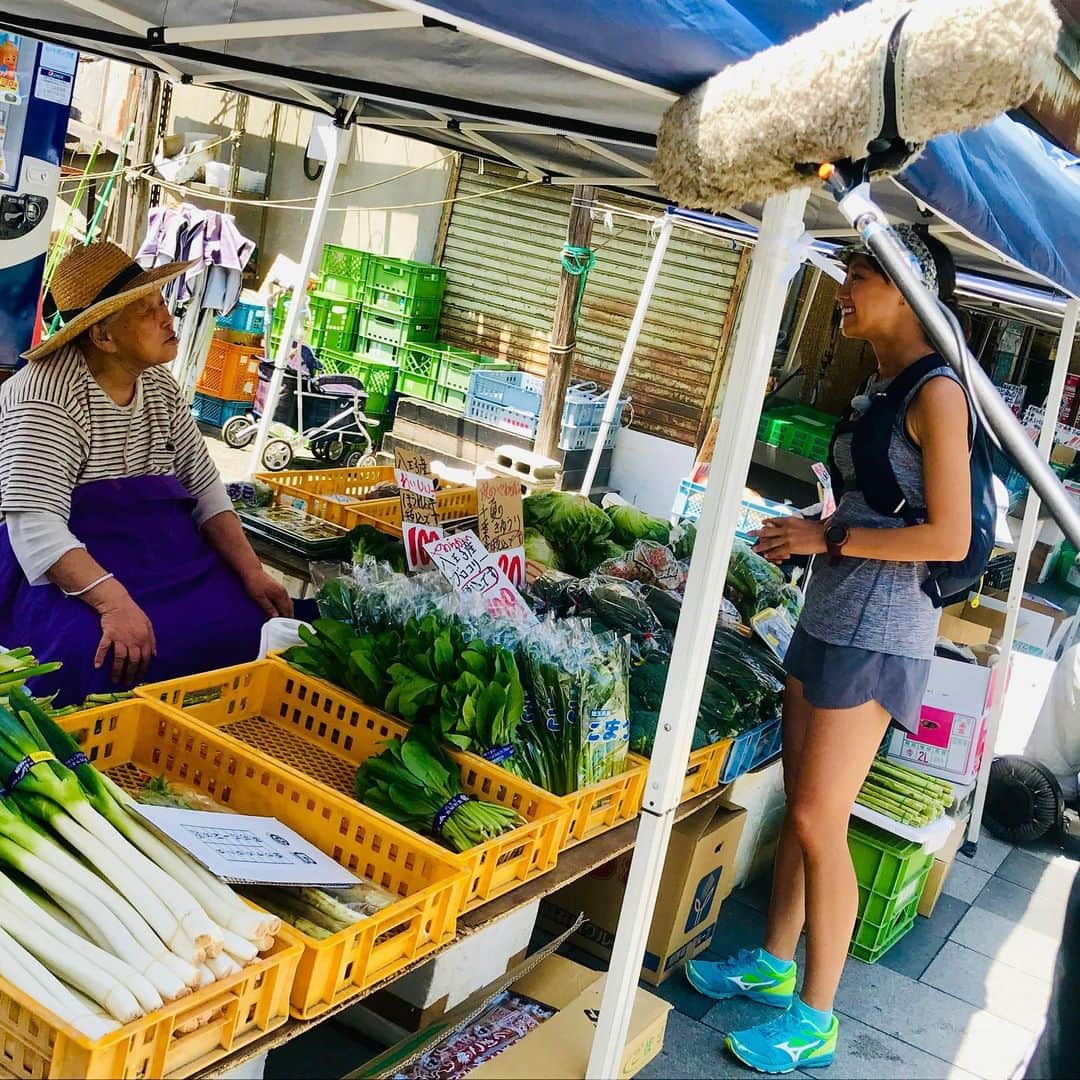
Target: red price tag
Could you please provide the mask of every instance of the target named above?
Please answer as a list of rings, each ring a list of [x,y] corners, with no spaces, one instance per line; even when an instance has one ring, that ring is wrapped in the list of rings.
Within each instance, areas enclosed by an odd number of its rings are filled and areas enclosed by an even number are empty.
[[[443,530],[433,525],[410,523],[403,523],[403,541],[405,549],[408,568],[413,571],[430,569],[434,564],[426,548],[428,544],[441,539],[444,535]]]
[[[521,588],[525,583],[525,556],[523,547],[507,551],[499,552],[496,556],[498,567],[516,588]]]

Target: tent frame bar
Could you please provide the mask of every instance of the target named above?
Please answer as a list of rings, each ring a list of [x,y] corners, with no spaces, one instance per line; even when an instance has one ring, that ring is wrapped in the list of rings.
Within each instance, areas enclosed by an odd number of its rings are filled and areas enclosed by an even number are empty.
[[[424,22],[419,16],[395,12],[377,12],[363,14],[247,21],[172,27],[164,26],[152,28],[150,40],[156,44],[183,44],[199,42],[226,42],[259,38],[271,38],[421,28]]]
[[[1029,488],[1016,549],[1006,608],[1006,617],[999,646],[1000,652],[996,674],[997,692],[987,723],[984,751],[977,778],[977,785],[964,847],[965,854],[973,854],[979,840],[991,765],[1005,707],[1008,678],[1030,562],[1039,530],[1041,499],[1032,484]],[[1071,297],[1066,303],[1045,406],[1045,414],[1037,445],[1039,455],[1044,462],[1048,462],[1054,441],[1066,377],[1068,373],[1080,316],[1080,300]]]
[[[775,344],[786,299],[794,251],[803,232],[803,215],[809,191],[805,188],[766,200],[757,245],[753,253],[728,386],[721,406],[715,459],[727,467],[714,470],[707,488],[664,694],[631,866],[586,1075],[592,1080],[621,1076],[621,1061],[648,932],[651,924],[676,808],[679,802],[707,668],[708,652],[699,643],[712,637],[721,604],[725,580],[760,411],[746,404],[763,400]],[[643,288],[635,318],[643,319],[650,297]]]

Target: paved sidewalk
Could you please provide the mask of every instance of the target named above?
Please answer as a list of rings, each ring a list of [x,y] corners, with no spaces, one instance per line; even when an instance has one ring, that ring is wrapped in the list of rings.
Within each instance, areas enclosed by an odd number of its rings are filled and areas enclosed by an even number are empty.
[[[1044,1021],[1069,891],[1080,863],[1048,849],[1018,850],[984,835],[973,860],[958,856],[931,919],[919,918],[912,930],[874,966],[849,959],[835,1006],[841,1022],[838,1056],[832,1068],[807,1074],[831,1080],[882,1078],[979,1078],[995,1080],[1011,1077],[1033,1048]],[[729,1057],[722,1044],[725,1032],[774,1016],[768,1008],[744,1001],[714,1002],[695,993],[678,974],[656,991],[674,1005],[663,1053],[640,1074],[642,1079],[747,1077],[756,1075]],[[720,958],[760,943],[764,931],[767,883],[735,892],[722,907],[710,954]]]

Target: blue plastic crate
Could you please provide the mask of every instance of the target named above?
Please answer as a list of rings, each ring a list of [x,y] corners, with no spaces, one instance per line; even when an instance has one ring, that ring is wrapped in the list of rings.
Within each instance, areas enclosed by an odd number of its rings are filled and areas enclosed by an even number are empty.
[[[493,372],[477,369],[470,375],[469,400],[501,405],[539,416],[544,388],[544,380],[524,372],[516,371]],[[606,400],[606,394],[595,394],[595,383],[572,385],[567,392],[562,420],[563,424],[578,427],[599,426]],[[620,402],[614,422],[618,426],[626,401]]]
[[[694,483],[688,479],[684,479],[680,483],[672,510],[672,517],[678,520],[697,521],[702,511],[704,495],[706,489],[706,485]]]
[[[780,752],[782,739],[781,719],[777,717],[736,737],[730,746],[724,767],[719,778],[719,783],[728,783],[745,773],[769,760]]]
[[[561,449],[570,451],[592,449],[599,434],[601,422],[599,419],[594,425],[582,426],[564,423],[562,427],[558,447]],[[619,429],[618,421],[613,421],[604,443],[604,449],[611,449],[615,445]]]
[[[252,408],[252,401],[231,401],[196,392],[194,396],[192,407],[192,413],[197,422],[213,427],[221,428],[231,418],[251,412]]]
[[[240,301],[229,313],[218,316],[216,323],[218,327],[243,333],[260,334],[264,333],[265,327],[265,309],[261,306]]]

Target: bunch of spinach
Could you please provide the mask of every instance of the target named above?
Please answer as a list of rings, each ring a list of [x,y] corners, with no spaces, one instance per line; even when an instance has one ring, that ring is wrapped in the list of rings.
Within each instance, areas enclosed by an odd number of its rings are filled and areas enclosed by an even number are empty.
[[[413,728],[404,740],[397,738],[388,741],[383,752],[365,761],[356,772],[355,785],[356,799],[378,812],[414,830],[434,837],[456,851],[462,852],[524,824],[524,820],[513,808],[478,800],[462,791],[459,767],[435,741],[425,728]]]

